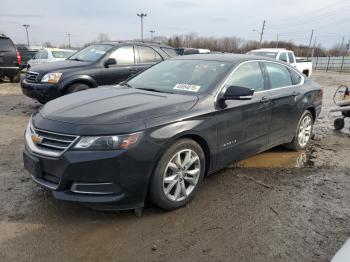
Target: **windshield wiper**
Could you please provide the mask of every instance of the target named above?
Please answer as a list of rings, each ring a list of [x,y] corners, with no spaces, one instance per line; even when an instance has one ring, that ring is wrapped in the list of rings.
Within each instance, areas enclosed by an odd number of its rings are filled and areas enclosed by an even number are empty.
[[[166,91],[150,88],[135,88],[137,89],[149,91],[161,93],[167,93],[172,94],[174,93]]]

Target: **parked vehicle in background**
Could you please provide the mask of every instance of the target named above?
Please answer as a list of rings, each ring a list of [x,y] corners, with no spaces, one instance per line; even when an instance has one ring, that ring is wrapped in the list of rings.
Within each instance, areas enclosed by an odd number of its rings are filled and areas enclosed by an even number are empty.
[[[39,65],[29,69],[21,84],[23,93],[28,96],[37,100],[42,103],[49,101],[63,95],[96,87],[100,85],[107,85],[116,84],[130,77],[159,62],[176,55],[172,47],[157,44],[140,42],[105,42],[91,45],[81,50],[64,61],[60,61]]]
[[[212,52],[208,49],[204,49],[188,48],[177,48],[175,49],[178,55],[186,55],[195,54],[208,53]]]
[[[19,82],[20,80],[20,73],[21,57],[19,53],[14,44],[10,38],[4,35],[0,35],[0,81],[3,77],[7,77],[9,78],[11,82]]]
[[[36,65],[37,65],[50,62],[54,62],[64,60],[69,57],[73,55],[77,51],[68,49],[50,48],[44,48],[42,49],[37,51],[33,57],[28,61],[27,69],[28,67],[28,69]]]
[[[313,65],[311,60],[309,61],[305,59],[300,59],[296,58],[293,51],[288,50],[281,48],[283,49],[273,48],[264,48],[260,49],[252,50],[246,54],[250,54],[259,56],[263,56],[283,61],[290,64],[295,68],[301,72],[308,77],[310,77],[312,73],[312,67]]]
[[[320,86],[287,64],[266,58],[229,54],[200,54],[202,55],[179,56],[156,65],[119,85],[68,95],[47,103],[29,121],[25,134],[24,166],[36,183],[53,191],[54,197],[62,200],[82,203],[100,209],[127,209],[143,207],[146,197],[159,207],[168,210],[176,209],[190,202],[198,191],[204,176],[223,168],[231,163],[282,144],[293,150],[304,150],[311,138],[313,125],[321,110],[322,104],[322,94]]]
[[[21,63],[20,68],[23,69],[27,67],[27,64],[30,59],[38,52],[39,48],[35,47],[29,47],[29,49],[26,45],[20,44],[21,45],[16,45],[17,49],[20,54],[21,58]]]

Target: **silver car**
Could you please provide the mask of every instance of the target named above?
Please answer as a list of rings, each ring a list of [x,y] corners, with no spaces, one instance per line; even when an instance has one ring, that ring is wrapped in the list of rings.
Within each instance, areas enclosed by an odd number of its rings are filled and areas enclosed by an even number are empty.
[[[41,49],[29,60],[27,65],[28,69],[32,67],[33,66],[44,63],[59,61],[64,60],[74,54],[76,51],[68,49],[48,48],[45,48]]]

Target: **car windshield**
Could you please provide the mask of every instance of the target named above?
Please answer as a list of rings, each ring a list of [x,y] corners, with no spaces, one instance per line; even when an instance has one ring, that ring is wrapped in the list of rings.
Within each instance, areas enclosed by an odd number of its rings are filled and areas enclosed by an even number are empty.
[[[180,93],[189,94],[208,93],[218,82],[233,64],[227,62],[196,60],[167,60],[156,65],[147,70],[128,81],[127,84],[134,88],[143,89],[148,89],[153,91],[169,93]]]
[[[88,61],[92,62],[96,61],[100,58],[108,51],[114,46],[111,45],[102,44],[98,45],[92,45],[85,48],[81,50],[67,59],[71,60],[84,61]]]
[[[278,53],[277,52],[265,51],[251,51],[247,53],[247,54],[251,55],[262,56],[276,59]]]
[[[75,53],[74,51],[62,50],[56,50],[54,51],[50,51],[52,52],[52,56],[55,58],[67,58]]]

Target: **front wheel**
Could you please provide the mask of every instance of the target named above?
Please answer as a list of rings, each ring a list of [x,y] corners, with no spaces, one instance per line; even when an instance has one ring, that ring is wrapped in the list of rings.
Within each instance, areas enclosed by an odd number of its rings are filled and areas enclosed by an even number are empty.
[[[296,133],[292,141],[288,144],[285,146],[288,148],[295,151],[300,151],[306,148],[306,147],[310,140],[312,134],[313,126],[313,117],[310,111],[306,110],[302,115],[298,123]]]
[[[10,78],[10,82],[13,83],[19,83],[20,81],[20,75],[14,75],[16,76],[11,76]]]
[[[159,207],[166,210],[173,210],[185,205],[193,199],[203,179],[205,170],[205,157],[202,148],[194,141],[190,139],[181,139],[168,148],[161,158],[156,168],[150,183],[149,193],[152,202]]]
[[[67,89],[66,94],[69,94],[89,89],[89,86],[85,84],[81,83],[77,83],[70,85]]]

